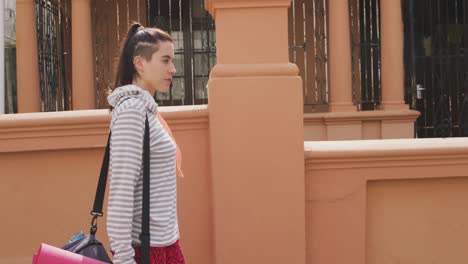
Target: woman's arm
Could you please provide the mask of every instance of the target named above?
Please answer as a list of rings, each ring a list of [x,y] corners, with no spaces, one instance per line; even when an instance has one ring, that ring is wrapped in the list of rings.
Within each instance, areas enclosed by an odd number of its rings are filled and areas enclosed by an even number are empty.
[[[141,112],[136,109],[126,109],[119,114],[112,127],[111,144],[110,185],[108,207],[107,227],[111,248],[114,252],[113,264],[134,264],[134,250],[131,245],[132,241],[132,229],[135,185],[140,174],[142,161],[142,152],[144,129],[144,120]]]

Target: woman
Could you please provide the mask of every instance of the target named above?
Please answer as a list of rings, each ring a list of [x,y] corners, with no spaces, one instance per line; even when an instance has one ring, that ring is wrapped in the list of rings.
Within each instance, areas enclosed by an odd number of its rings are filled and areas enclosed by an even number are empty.
[[[158,112],[158,107],[152,95],[156,92],[167,92],[169,88],[176,70],[174,66],[174,48],[172,38],[164,31],[154,28],[145,28],[136,23],[131,26],[123,43],[116,76],[115,87],[107,98],[112,110],[110,153],[110,183],[107,226],[111,249],[114,254],[113,264],[140,263],[139,235],[141,231],[142,201],[142,160],[145,119],[148,118],[150,129],[150,226],[151,242],[150,256],[152,264],[173,263],[185,263],[179,241],[176,192],[176,174],[182,176],[177,158],[178,149],[166,124]]]

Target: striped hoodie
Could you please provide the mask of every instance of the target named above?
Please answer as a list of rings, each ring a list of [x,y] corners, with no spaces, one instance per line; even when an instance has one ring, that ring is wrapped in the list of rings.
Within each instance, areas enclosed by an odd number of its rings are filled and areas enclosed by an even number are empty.
[[[135,85],[127,85],[115,89],[108,97],[109,104],[114,108],[110,128],[112,132],[110,144],[110,163],[109,167],[110,179],[107,226],[111,249],[114,253],[113,264],[135,264],[133,246],[139,246],[139,235],[141,231],[142,203],[142,181],[143,173],[142,160],[143,142],[145,118],[148,117],[150,129],[150,224],[151,246],[156,247],[168,246],[176,242],[179,237],[176,194],[176,147],[175,143],[163,127],[156,116],[158,106],[149,92]]]

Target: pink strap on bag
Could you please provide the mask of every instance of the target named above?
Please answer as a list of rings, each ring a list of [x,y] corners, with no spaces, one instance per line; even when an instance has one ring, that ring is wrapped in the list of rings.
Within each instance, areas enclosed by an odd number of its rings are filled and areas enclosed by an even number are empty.
[[[55,247],[42,243],[37,253],[34,254],[32,264],[107,264],[104,262],[100,261],[90,258],[74,253]]]

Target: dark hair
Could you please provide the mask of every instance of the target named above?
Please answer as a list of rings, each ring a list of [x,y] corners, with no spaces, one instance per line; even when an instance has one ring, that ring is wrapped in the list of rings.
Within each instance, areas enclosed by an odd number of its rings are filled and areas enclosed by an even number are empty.
[[[137,72],[133,63],[133,58],[138,55],[143,57],[148,62],[151,58],[153,53],[159,50],[159,41],[166,41],[173,42],[173,40],[167,32],[157,28],[145,28],[139,23],[134,22],[130,27],[125,38],[122,40],[120,55],[116,71],[116,75],[114,87],[111,87],[111,92],[116,88],[120,86],[131,84]]]

